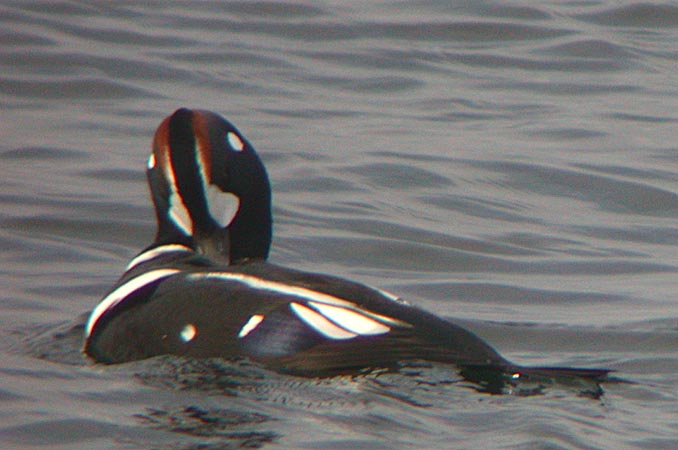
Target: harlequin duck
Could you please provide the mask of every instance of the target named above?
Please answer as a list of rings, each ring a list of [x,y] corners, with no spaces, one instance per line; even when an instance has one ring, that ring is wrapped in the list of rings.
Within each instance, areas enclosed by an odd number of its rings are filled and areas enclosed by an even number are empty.
[[[289,269],[267,262],[271,239],[272,221],[270,187],[266,170],[252,146],[232,124],[213,112],[181,108],[163,121],[156,132],[147,172],[158,223],[156,241],[131,261],[125,273],[92,313],[86,325],[84,351],[97,362],[117,363],[168,354],[196,357],[250,358],[282,372],[311,376],[361,373],[374,369],[393,367],[404,361],[421,360],[452,363],[462,370],[496,374],[514,379],[528,377],[579,377],[602,380],[609,371],[596,369],[521,367],[509,362],[483,340],[466,329],[409,304],[391,294],[347,279]]]

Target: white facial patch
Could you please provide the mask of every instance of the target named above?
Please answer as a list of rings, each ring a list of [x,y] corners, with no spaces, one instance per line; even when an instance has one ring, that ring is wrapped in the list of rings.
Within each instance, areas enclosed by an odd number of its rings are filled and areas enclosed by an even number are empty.
[[[216,185],[211,183],[211,179],[207,169],[209,163],[205,160],[204,153],[196,142],[196,160],[201,178],[203,191],[210,216],[223,228],[228,226],[238,212],[240,201],[237,196],[229,192],[224,192]]]
[[[125,273],[140,264],[156,258],[162,255],[167,253],[180,252],[193,252],[190,248],[183,245],[177,244],[169,244],[156,247],[138,255],[130,261],[125,269]]]
[[[333,339],[341,340],[350,339],[359,335],[338,326],[319,313],[299,303],[294,303],[294,302],[290,304],[290,309],[303,321],[313,329],[327,337]]]
[[[243,150],[244,148],[244,144],[240,138],[235,133],[231,132],[230,131],[227,135],[227,140],[230,146],[230,147],[239,152]]]
[[[194,325],[189,323],[185,325],[182,329],[179,334],[180,339],[185,343],[187,343],[194,339],[197,334],[197,330],[195,326]]]
[[[264,317],[265,316],[257,314],[250,317],[250,318],[246,323],[241,329],[238,334],[238,338],[243,338],[251,332],[263,321]]]
[[[155,157],[154,153],[151,153],[148,159],[147,163],[147,167],[149,170],[154,168],[156,164]]]
[[[126,298],[131,294],[141,288],[153,282],[170,276],[180,271],[176,269],[159,269],[144,273],[126,282],[107,295],[95,308],[92,312],[87,322],[85,329],[85,338],[89,337],[96,323],[105,312],[115,306]]]
[[[210,184],[207,189],[206,194],[208,209],[212,218],[222,227],[228,227],[238,211],[240,202],[239,197],[229,192],[222,192],[215,184]]]

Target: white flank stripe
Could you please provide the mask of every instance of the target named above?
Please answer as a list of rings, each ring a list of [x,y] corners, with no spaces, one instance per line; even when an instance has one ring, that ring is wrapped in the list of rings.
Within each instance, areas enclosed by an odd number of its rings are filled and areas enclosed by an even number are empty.
[[[250,318],[244,326],[243,326],[238,334],[238,338],[243,338],[249,334],[252,331],[263,321],[264,317],[263,315],[257,315],[250,316]]]
[[[95,307],[90,316],[86,325],[85,332],[85,338],[89,337],[97,321],[106,311],[125,299],[128,295],[152,282],[172,275],[180,271],[176,269],[160,269],[145,273],[128,281],[109,294]]]
[[[177,252],[181,251],[184,252],[193,252],[190,248],[183,245],[177,244],[169,244],[156,247],[138,255],[130,261],[125,270],[128,271],[140,264],[148,261],[162,255],[166,253]]]
[[[294,286],[279,282],[271,281],[240,273],[222,272],[205,272],[203,273],[194,273],[187,276],[188,279],[194,279],[213,278],[239,282],[255,289],[265,290],[298,297],[306,300],[342,306],[355,308],[355,304],[331,295],[305,288]]]
[[[314,302],[309,302],[310,305],[324,316],[341,327],[352,332],[362,335],[377,335],[389,332],[390,328],[354,310],[351,310],[341,307]]]
[[[360,308],[355,304],[349,301],[327,294],[310,289],[286,284],[280,282],[270,281],[244,274],[227,272],[206,272],[200,273],[189,274],[186,279],[193,280],[208,278],[214,278],[223,280],[240,282],[252,288],[294,296],[309,301],[338,306],[352,310],[362,315],[392,326],[405,327],[411,327],[411,325],[398,319],[376,313]]]
[[[409,303],[405,300],[398,296],[390,292],[381,289],[375,288],[375,290],[376,290],[385,297],[392,301],[403,304],[409,305]]]
[[[339,327],[320,314],[305,306],[298,303],[290,303],[290,307],[295,314],[303,321],[317,331],[329,338],[333,339],[342,340],[354,338],[357,334]]]

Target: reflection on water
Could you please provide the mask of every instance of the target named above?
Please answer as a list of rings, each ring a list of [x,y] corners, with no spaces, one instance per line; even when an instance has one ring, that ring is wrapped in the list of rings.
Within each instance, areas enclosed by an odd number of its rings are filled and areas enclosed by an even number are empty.
[[[2,448],[228,448],[266,446],[293,448],[503,447],[626,448],[676,448],[675,408],[678,379],[676,298],[678,189],[675,70],[678,9],[668,2],[531,3],[479,2],[325,2],[78,3],[73,2],[5,2],[0,8],[0,104],[3,112],[0,124],[0,204],[1,294],[0,441]],[[143,172],[152,134],[161,119],[181,105],[215,110],[236,122],[261,153],[273,183],[276,224],[272,260],[282,264],[349,277],[399,293],[412,302],[471,328],[513,361],[533,365],[609,367],[628,383],[608,383],[599,401],[589,387],[542,384],[503,385],[516,396],[489,396],[444,365],[411,365],[396,372],[323,380],[291,378],[250,364],[161,358],[113,367],[92,366],[80,353],[82,317],[117,279],[127,261],[153,239],[154,221]]]

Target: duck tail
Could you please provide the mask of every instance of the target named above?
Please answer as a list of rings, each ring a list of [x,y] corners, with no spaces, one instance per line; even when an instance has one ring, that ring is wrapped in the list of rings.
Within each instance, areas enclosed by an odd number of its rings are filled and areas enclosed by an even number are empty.
[[[572,379],[587,380],[598,382],[608,381],[608,375],[613,371],[608,369],[570,368],[572,367],[516,367],[510,377],[517,379],[551,379],[555,381]]]
[[[597,369],[562,367],[533,367],[490,365],[464,365],[459,368],[459,374],[467,381],[473,383],[474,389],[491,394],[504,394],[511,393],[519,395],[533,395],[542,393],[547,386],[558,385],[577,389],[581,395],[599,399],[604,393],[600,386],[600,382],[611,381],[608,376],[611,370],[607,369]]]

